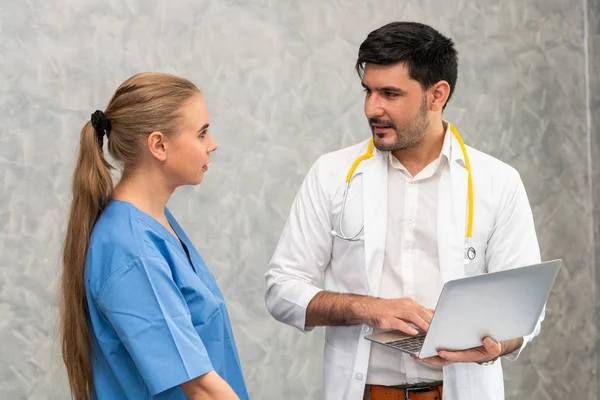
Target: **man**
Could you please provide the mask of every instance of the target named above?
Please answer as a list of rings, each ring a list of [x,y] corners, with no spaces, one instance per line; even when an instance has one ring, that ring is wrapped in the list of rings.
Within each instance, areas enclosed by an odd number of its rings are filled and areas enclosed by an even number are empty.
[[[459,141],[441,115],[456,86],[458,58],[453,42],[430,27],[419,23],[395,22],[373,31],[361,45],[356,66],[365,91],[365,113],[372,131],[373,148],[371,158],[368,149],[370,140],[320,157],[310,170],[299,191],[266,276],[266,305],[276,319],[306,332],[317,326],[327,326],[324,361],[326,399],[359,399],[400,398],[439,399],[443,390],[444,400],[504,399],[503,377],[499,357],[515,359],[526,344],[539,333],[542,317],[532,335],[499,343],[486,337],[481,347],[455,352],[439,352],[437,357],[419,360],[364,339],[372,330],[396,329],[416,335],[415,326],[427,331],[442,285],[449,280],[540,262],[540,255],[531,210],[523,184],[516,170],[494,158],[469,147],[463,152]],[[468,206],[468,175],[466,154],[470,160],[474,198],[473,211]],[[465,252],[468,215],[474,211],[471,250]],[[354,172],[349,190],[345,193],[347,175],[358,157],[366,153]]]

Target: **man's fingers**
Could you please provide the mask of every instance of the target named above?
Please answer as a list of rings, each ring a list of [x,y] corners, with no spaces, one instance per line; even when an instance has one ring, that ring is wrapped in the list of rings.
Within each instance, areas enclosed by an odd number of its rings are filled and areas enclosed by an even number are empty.
[[[481,361],[482,358],[485,358],[484,354],[485,351],[483,347],[476,348],[460,351],[444,351],[442,350],[438,352],[439,357],[447,361],[452,362],[474,362]]]
[[[392,323],[392,328],[413,336],[418,334],[420,332],[406,322],[400,319],[395,319]]]
[[[411,315],[409,314],[406,318],[402,318],[403,321],[411,323],[415,325],[419,328],[425,332],[427,332],[429,328],[429,322],[418,315]]]
[[[429,357],[424,359],[422,359],[412,356],[412,358],[416,361],[425,363],[436,366],[444,366],[450,364],[450,362],[445,360],[438,356]]]
[[[407,311],[407,315],[410,316],[411,314],[415,314],[422,318],[424,320],[429,324],[430,323],[433,316],[433,315],[432,311],[415,302],[414,305],[410,311]]]
[[[406,322],[411,323],[415,325],[419,328],[424,331],[428,331],[429,325],[430,320],[431,322],[431,315],[423,309],[422,310],[418,309],[404,310],[397,315],[397,319],[398,318]]]
[[[487,361],[498,357],[501,353],[501,344],[486,336],[483,341],[483,346],[481,346],[470,349],[459,351],[448,351],[440,350],[437,355],[442,359],[450,363],[461,362],[478,362]]]
[[[433,315],[432,311],[428,309],[420,307],[418,312],[422,319],[423,318],[428,324],[431,322]]]
[[[485,337],[483,341],[483,344],[486,351],[489,355],[495,357],[501,354],[502,349],[500,344],[489,337]]]
[[[382,314],[386,315],[380,327],[390,327],[411,335],[415,335],[419,333],[411,324],[415,326],[422,331],[427,332],[433,315],[431,311],[410,299],[397,299],[393,300],[388,300]]]

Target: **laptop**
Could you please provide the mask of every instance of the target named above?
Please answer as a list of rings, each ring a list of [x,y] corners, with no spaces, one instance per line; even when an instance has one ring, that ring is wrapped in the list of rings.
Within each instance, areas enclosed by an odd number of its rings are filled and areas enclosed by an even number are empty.
[[[421,358],[436,356],[438,350],[456,351],[481,346],[483,338],[488,336],[497,341],[503,341],[528,335],[533,332],[550,293],[562,263],[561,258],[533,265],[475,276],[449,281],[443,287],[428,332],[421,331],[415,337],[396,330],[384,331],[364,336],[369,340],[409,354]]]

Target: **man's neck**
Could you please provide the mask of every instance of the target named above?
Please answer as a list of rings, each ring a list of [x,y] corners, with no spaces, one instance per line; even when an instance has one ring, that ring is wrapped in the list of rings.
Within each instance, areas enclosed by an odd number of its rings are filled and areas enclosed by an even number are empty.
[[[409,149],[401,149],[392,151],[392,155],[402,164],[413,177],[415,176],[429,164],[440,156],[443,145],[447,124],[440,120],[434,124],[431,124],[420,143],[416,146]]]

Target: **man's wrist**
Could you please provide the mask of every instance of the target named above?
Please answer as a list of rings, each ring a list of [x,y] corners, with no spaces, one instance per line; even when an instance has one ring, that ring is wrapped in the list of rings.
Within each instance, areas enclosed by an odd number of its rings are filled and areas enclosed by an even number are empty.
[[[373,321],[372,310],[373,303],[378,299],[368,296],[352,295],[352,302],[350,307],[353,319],[356,321],[372,326],[377,322]]]
[[[522,347],[524,341],[523,337],[519,337],[521,338],[517,338],[510,340],[501,343],[501,349],[502,349],[501,353],[499,357],[503,357],[504,356],[512,353],[518,350]]]
[[[495,357],[487,361],[477,363],[483,366],[488,366],[494,364],[499,358],[512,353],[516,351],[521,348],[524,340],[522,337],[500,342],[498,342],[500,349],[500,353]]]

